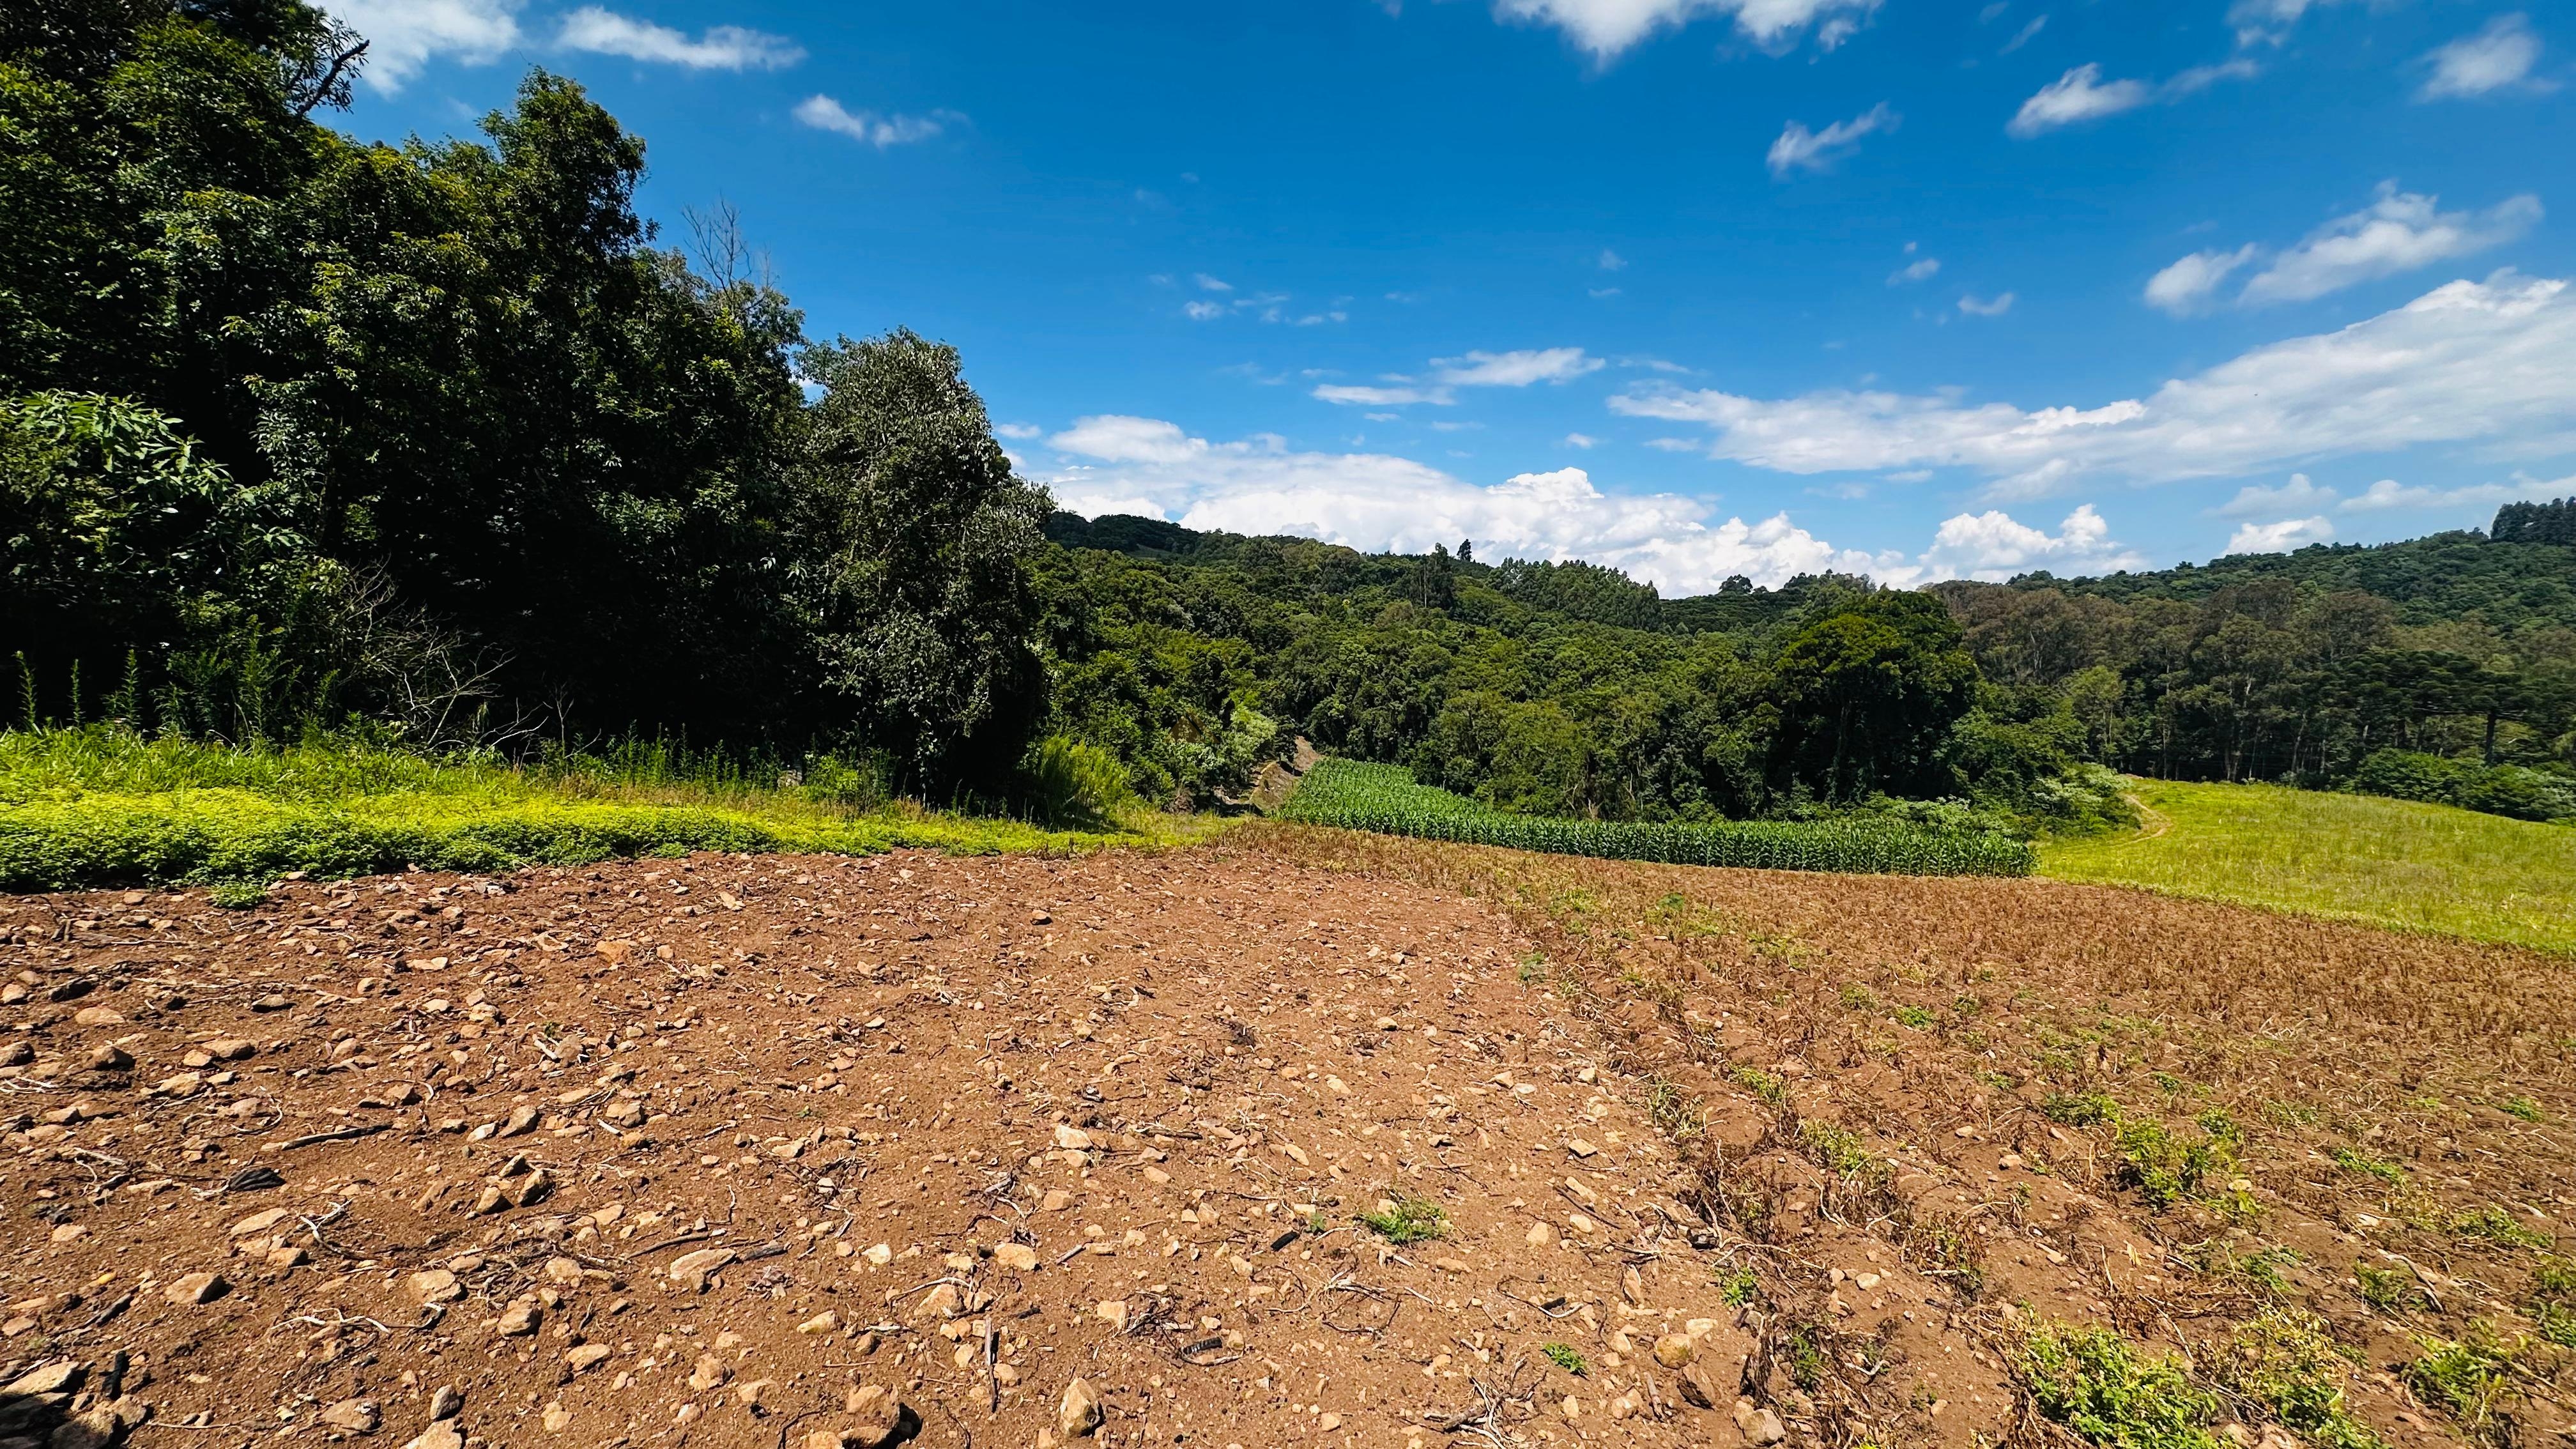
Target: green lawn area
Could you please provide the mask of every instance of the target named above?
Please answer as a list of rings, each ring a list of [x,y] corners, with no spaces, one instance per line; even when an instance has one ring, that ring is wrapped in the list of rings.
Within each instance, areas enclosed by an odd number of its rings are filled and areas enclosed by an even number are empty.
[[[2039,874],[2063,880],[2122,885],[2576,954],[2576,828],[2526,822],[2438,805],[2268,786],[2139,782],[2134,793],[2150,815],[2141,833],[2051,842],[2042,848]]]
[[[912,846],[958,853],[1079,853],[1106,847],[1175,844],[1203,830],[1148,810],[1100,830],[1054,830],[1025,822],[930,811],[908,801],[852,800],[813,786],[642,754],[624,760],[577,757],[528,768],[488,759],[436,760],[373,745],[331,740],[247,748],[135,737],[111,726],[0,733],[0,891],[173,883],[268,882],[291,872],[339,877],[416,867],[476,872],[693,851],[867,853]]]

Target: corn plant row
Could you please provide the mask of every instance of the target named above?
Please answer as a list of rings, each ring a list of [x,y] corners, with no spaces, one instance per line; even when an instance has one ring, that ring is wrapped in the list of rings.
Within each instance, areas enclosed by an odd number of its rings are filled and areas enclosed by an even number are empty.
[[[2025,842],[1994,833],[1945,833],[1863,817],[1810,821],[1765,821],[1675,824],[1564,819],[1506,814],[1454,793],[1419,784],[1400,766],[1327,759],[1311,770],[1279,814],[1288,820],[1399,836],[1599,858],[1724,867],[1875,874],[2021,876],[2035,869],[2035,851]]]

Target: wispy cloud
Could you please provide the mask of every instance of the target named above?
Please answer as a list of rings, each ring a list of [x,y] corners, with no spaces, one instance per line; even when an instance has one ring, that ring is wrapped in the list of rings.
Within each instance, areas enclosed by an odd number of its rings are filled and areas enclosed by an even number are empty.
[[[948,126],[966,119],[957,113],[942,109],[920,116],[847,110],[837,99],[819,93],[796,105],[793,115],[808,127],[844,135],[881,150],[924,141],[940,136]]]
[[[2524,14],[2511,13],[2495,17],[2481,30],[2435,49],[2422,59],[2429,72],[2416,93],[2421,100],[2480,97],[2502,91],[2545,91],[2557,88],[2551,83],[2533,78],[2543,45]]]
[[[690,68],[733,71],[785,69],[805,59],[805,49],[785,37],[732,25],[711,27],[694,40],[682,31],[615,13],[598,6],[585,6],[566,16],[556,42],[567,49]]]
[[[1313,389],[1311,395],[1320,400],[1344,406],[1391,407],[1425,404],[1435,406],[1453,406],[1456,400],[1453,390],[1447,387],[1403,384],[1391,386],[1324,384]]]
[[[2047,23],[2049,16],[2043,13],[2027,23],[2000,49],[1999,54],[2008,55],[2017,51],[2038,35]]]
[[[1895,130],[1901,119],[1888,103],[1882,102],[1851,120],[1831,123],[1821,132],[1810,131],[1802,122],[1791,120],[1768,150],[1766,161],[1774,177],[1785,177],[1797,170],[1820,172],[1855,150],[1866,135]]]
[[[1472,351],[1459,358],[1433,360],[1438,382],[1458,386],[1493,386],[1524,387],[1538,382],[1563,383],[1599,370],[1607,364],[1601,359],[1589,356],[1581,346],[1496,352]]]
[[[1966,315],[1981,317],[1997,317],[2009,312],[2016,300],[2016,294],[2006,291],[1990,299],[1981,299],[1972,294],[1963,294],[1959,299],[1957,305],[1960,312]]]
[[[2071,69],[2025,100],[2006,128],[2009,135],[2026,139],[2049,131],[2132,110],[2156,102],[2170,102],[2202,91],[2222,80],[2250,78],[2259,70],[2250,60],[2239,59],[2184,70],[2159,85],[2136,79],[2104,80],[2100,63],[2089,63]]]
[[[2543,216],[2542,204],[2534,194],[2513,196],[2483,212],[2441,211],[2437,196],[2399,191],[2392,181],[2381,185],[2372,204],[2330,221],[2275,256],[2245,282],[2235,301],[2250,306],[2310,300],[2350,286],[2486,251],[2522,238]],[[2258,245],[2249,244],[2234,251],[2206,250],[2189,254],[2155,274],[2143,293],[2148,303],[2181,316],[2207,307],[2231,275],[2266,255]]]
[[[2330,457],[2392,452],[2431,443],[2475,443],[2488,457],[2550,457],[2576,447],[2576,388],[2570,388],[2566,358],[2576,355],[2576,296],[2568,282],[2500,272],[2483,282],[2453,281],[2405,305],[2335,331],[2271,343],[2137,398],[2026,409],[2001,402],[1971,403],[1958,394],[1828,390],[1768,401],[1715,390],[1646,386],[1612,397],[1610,407],[1623,414],[1704,423],[1714,435],[1705,450],[1715,457],[1796,474],[1954,466],[1984,474],[1995,497],[2037,497],[2098,473],[2147,482],[2245,475]]]
[[[1702,16],[1732,17],[1740,33],[1767,50],[1782,49],[1812,29],[1820,48],[1832,49],[1850,36],[1877,8],[1878,0],[1495,0],[1495,14],[1503,20],[1550,25],[1603,65],[1660,29],[1681,27]]]

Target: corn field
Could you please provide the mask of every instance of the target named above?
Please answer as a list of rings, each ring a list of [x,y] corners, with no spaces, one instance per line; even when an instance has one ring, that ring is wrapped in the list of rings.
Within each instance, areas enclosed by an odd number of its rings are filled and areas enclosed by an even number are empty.
[[[1405,767],[1329,759],[1314,766],[1280,812],[1281,819],[1414,838],[1515,848],[1555,854],[1691,865],[1872,874],[2023,876],[2034,870],[2035,852],[2028,844],[2002,835],[1943,833],[1858,816],[1832,820],[1666,824],[1563,819],[1506,814],[1445,790],[1416,783]]]

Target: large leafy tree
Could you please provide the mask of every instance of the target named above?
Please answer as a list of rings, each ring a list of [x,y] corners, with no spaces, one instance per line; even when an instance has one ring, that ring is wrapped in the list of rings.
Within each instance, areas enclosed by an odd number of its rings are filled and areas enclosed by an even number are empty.
[[[1827,799],[1848,800],[1876,790],[1896,794],[1933,793],[1944,783],[1942,753],[1951,728],[1973,705],[1978,669],[1963,645],[1961,630],[1939,599],[1927,594],[1888,591],[1858,598],[1808,625],[1789,641],[1773,665],[1774,695],[1783,716],[1774,757],[1796,780]]]
[[[805,371],[823,390],[805,417],[796,470],[800,540],[797,594],[808,611],[823,682],[845,705],[851,728],[888,749],[915,787],[990,782],[1016,761],[1045,713],[1045,674],[1034,647],[1039,612],[1029,573],[1052,502],[1044,490],[1017,478],[954,349],[900,330],[879,338],[815,346],[805,353]]]

